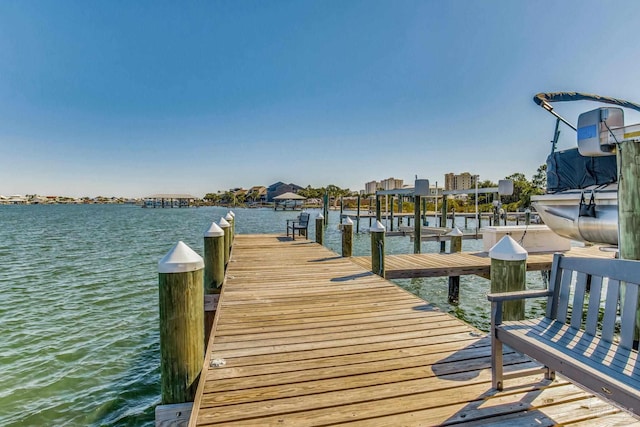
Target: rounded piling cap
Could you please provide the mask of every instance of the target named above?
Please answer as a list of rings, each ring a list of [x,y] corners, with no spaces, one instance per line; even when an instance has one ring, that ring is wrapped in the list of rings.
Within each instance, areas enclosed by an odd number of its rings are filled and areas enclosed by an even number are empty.
[[[221,218],[219,222],[219,226],[222,228],[226,228],[230,227],[230,223],[223,217],[224,218]]]
[[[455,227],[452,231],[446,234],[448,236],[454,237],[458,237],[463,236],[463,232],[457,227]]]
[[[204,268],[204,262],[202,258],[187,245],[180,240],[158,263],[158,273],[177,273],[197,271]]]
[[[386,231],[385,227],[380,221],[376,221],[376,223],[370,228],[370,232],[384,232]]]
[[[510,236],[506,235],[491,248],[489,252],[489,257],[492,259],[508,261],[519,261],[526,260],[528,256],[528,252],[512,238]]]
[[[230,210],[229,213],[234,219],[235,217],[235,213],[234,212]]]
[[[232,213],[230,212],[228,212],[224,218],[224,219],[228,221],[232,221],[234,220],[234,216],[230,214]]]
[[[205,231],[204,237],[215,237],[224,236],[224,232],[214,221],[209,228]]]
[[[324,219],[323,215],[320,213],[317,215],[317,219]]]
[[[353,225],[354,224],[350,217],[348,215],[345,221],[345,224],[349,225]]]

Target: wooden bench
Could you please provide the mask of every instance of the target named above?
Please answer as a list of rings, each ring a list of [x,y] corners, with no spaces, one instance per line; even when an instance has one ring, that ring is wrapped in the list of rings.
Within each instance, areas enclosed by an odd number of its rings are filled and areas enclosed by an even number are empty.
[[[293,240],[295,240],[295,233],[297,230],[299,235],[302,235],[302,231],[304,230],[305,239],[308,239],[308,226],[310,215],[307,213],[301,213],[297,219],[291,220],[287,220],[287,238],[289,235],[289,230],[291,230]]]
[[[544,372],[547,379],[554,379],[556,371],[604,398],[612,401],[636,414],[640,414],[640,365],[638,361],[638,342],[633,340],[638,304],[640,273],[640,261],[608,259],[574,258],[556,254],[553,262],[548,290],[490,294],[487,298],[491,301],[492,379],[493,387],[502,391],[504,380]],[[535,297],[547,297],[546,316],[541,318],[517,321],[502,321],[502,302]],[[503,343],[517,351],[528,355],[545,366],[538,369],[507,373],[503,373],[502,352]]]

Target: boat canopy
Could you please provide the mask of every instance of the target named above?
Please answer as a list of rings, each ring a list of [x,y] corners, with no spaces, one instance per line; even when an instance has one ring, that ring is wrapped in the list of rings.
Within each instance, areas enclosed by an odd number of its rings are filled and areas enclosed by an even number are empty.
[[[617,182],[617,173],[616,156],[606,156],[598,157],[582,156],[576,148],[560,151],[556,151],[550,154],[547,159],[547,192],[553,193],[570,189],[580,189],[595,185],[602,185]]]
[[[635,103],[619,99],[592,94],[587,94],[575,92],[553,92],[551,93],[539,93],[535,95],[533,99],[536,104],[541,106],[546,109],[549,109],[549,103],[558,102],[585,100],[611,104],[640,111],[640,105]]]

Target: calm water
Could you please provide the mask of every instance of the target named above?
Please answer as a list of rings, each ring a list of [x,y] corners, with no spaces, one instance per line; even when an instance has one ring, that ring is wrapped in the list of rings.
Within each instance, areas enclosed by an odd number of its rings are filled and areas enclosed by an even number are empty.
[[[64,425],[69,426],[153,425],[155,405],[159,403],[159,345],[157,295],[157,261],[180,239],[202,255],[203,231],[227,212],[225,208],[147,209],[131,206],[87,205],[0,206],[0,426]],[[488,329],[489,309],[485,296],[489,282],[471,275],[461,278],[461,301],[457,307],[447,304],[447,278],[397,281],[401,286],[482,329]],[[282,233],[286,219],[295,217],[298,213],[251,209],[236,209],[236,233]],[[337,213],[332,212],[325,239],[331,250],[341,252]],[[410,253],[414,248],[408,237],[387,238],[387,253]],[[370,255],[370,236],[365,233],[354,237],[354,255]],[[529,288],[543,286],[538,273],[528,273]],[[463,241],[463,250],[479,250],[482,242]],[[439,250],[438,243],[423,243],[423,252]],[[361,231],[368,228],[369,220],[362,220]]]

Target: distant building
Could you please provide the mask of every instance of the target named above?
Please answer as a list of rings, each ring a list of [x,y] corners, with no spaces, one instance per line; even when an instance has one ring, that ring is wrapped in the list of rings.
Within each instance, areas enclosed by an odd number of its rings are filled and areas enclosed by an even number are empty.
[[[377,181],[370,181],[365,184],[365,193],[368,194],[373,194],[377,191],[379,186],[379,182]]]
[[[445,184],[444,189],[445,191],[456,190],[465,190],[475,188],[476,180],[476,176],[472,175],[468,172],[464,172],[460,174],[449,173],[445,174]]]
[[[265,202],[267,199],[267,188],[264,186],[253,186],[248,190],[247,197],[250,200],[254,202]]]
[[[365,194],[374,194],[378,189],[386,190],[390,190],[399,189],[403,188],[403,179],[397,179],[392,177],[379,181],[372,181],[365,183]]]
[[[267,201],[272,203],[274,198],[285,193],[290,192],[296,194],[300,190],[304,188],[292,183],[286,184],[282,182],[278,182],[271,185],[267,189]]]

